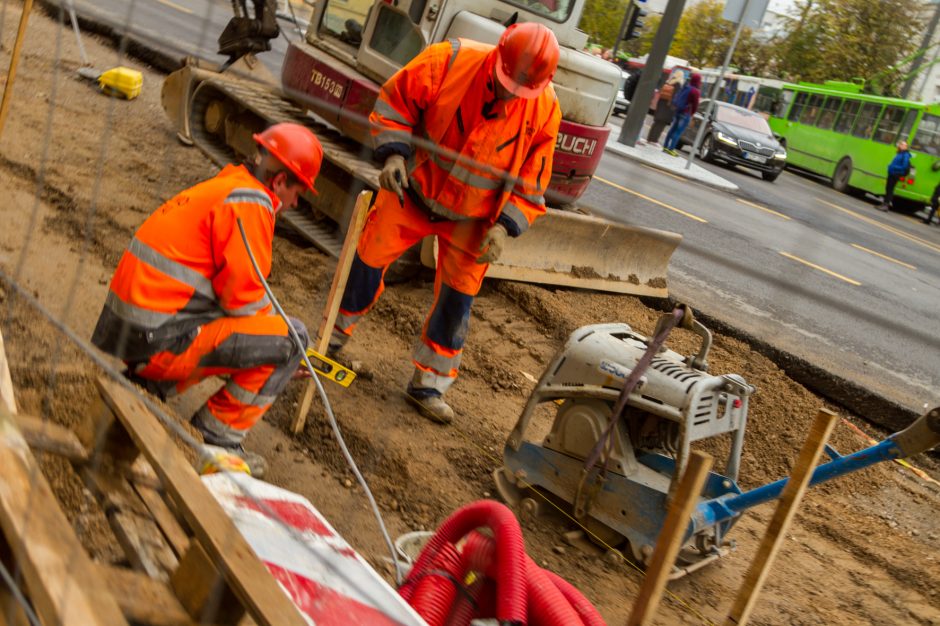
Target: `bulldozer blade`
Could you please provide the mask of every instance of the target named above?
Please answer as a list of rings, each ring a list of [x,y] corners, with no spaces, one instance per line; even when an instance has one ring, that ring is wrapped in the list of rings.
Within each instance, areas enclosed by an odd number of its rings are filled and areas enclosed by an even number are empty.
[[[532,283],[555,285],[643,296],[668,297],[667,270],[670,258],[682,239],[681,235],[667,231],[622,224],[569,211],[547,209],[546,214],[537,220],[523,235],[510,241],[498,261],[490,265],[486,277]],[[422,262],[429,267],[436,267],[436,243],[429,237],[422,248]]]

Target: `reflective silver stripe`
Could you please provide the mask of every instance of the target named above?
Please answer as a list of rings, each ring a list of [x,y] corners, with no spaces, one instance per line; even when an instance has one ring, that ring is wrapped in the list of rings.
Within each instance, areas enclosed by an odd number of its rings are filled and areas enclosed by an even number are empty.
[[[434,389],[443,395],[449,389],[456,379],[455,377],[443,376],[417,368],[411,384],[414,388],[423,389]]]
[[[524,232],[528,229],[529,225],[528,221],[523,212],[514,204],[507,202],[502,209],[502,215],[504,215],[513,221],[517,226],[519,228],[520,234]]]
[[[274,207],[270,197],[264,192],[260,190],[248,188],[236,188],[231,191],[224,201],[223,204],[242,203],[246,203],[259,204],[265,207],[270,213],[274,214]]]
[[[449,39],[452,49],[452,53],[447,65],[448,69],[452,66],[455,60],[460,48],[460,41],[457,39]]]
[[[274,402],[277,396],[257,394],[246,389],[237,384],[235,381],[229,380],[225,386],[225,390],[234,398],[242,404],[265,408]]]
[[[232,428],[220,421],[209,410],[205,405],[195,413],[191,420],[194,426],[204,434],[208,433],[213,440],[210,444],[227,444],[231,445],[240,444],[248,431],[243,431]]]
[[[356,323],[361,317],[361,315],[349,315],[338,313],[336,318],[335,325],[338,329],[346,330]]]
[[[401,124],[405,126],[412,127],[412,123],[406,120],[402,114],[395,109],[388,103],[384,100],[378,99],[374,106],[374,112],[391,121]]]
[[[419,184],[412,179],[410,187],[426,207],[434,214],[453,221],[459,221],[475,219],[467,216],[456,213],[436,202],[428,199],[423,193]]]
[[[513,187],[512,192],[513,194],[534,204],[538,206],[543,206],[545,203],[544,196],[541,194],[532,195],[523,193],[518,186],[517,187]]]
[[[375,136],[374,141],[375,147],[379,147],[386,144],[393,143],[405,143],[410,145],[412,140],[412,136],[411,132],[400,130],[382,130]]]
[[[422,341],[419,341],[414,350],[413,355],[414,360],[421,365],[434,371],[445,375],[454,369],[458,369],[461,359],[461,352],[453,357],[446,357],[438,354],[434,351]]]
[[[237,317],[249,316],[254,314],[271,304],[271,303],[266,293],[262,298],[254,302],[242,306],[236,309],[229,310],[225,310],[226,314],[230,316]]]
[[[158,312],[143,308],[126,302],[122,300],[113,292],[109,292],[105,302],[105,306],[121,319],[145,328],[157,328],[174,317],[174,314]]]
[[[210,279],[204,276],[195,270],[170,259],[155,250],[134,236],[127,250],[135,257],[170,277],[191,287],[201,294],[214,300],[216,296]]]
[[[477,174],[471,171],[458,162],[448,162],[443,160],[437,153],[431,155],[431,160],[440,168],[448,172],[451,177],[463,183],[483,190],[490,191],[501,189],[505,184],[500,180],[489,178]]]

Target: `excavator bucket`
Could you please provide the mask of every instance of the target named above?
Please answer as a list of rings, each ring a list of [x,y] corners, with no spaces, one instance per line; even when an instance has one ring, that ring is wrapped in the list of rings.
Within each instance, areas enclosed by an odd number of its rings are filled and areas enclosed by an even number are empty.
[[[667,297],[667,265],[682,236],[676,233],[616,223],[603,219],[568,211],[549,209],[523,235],[509,241],[499,260],[490,266],[487,277],[533,283],[565,286],[643,296]],[[436,242],[429,238],[423,243],[422,262],[429,267],[436,266]]]

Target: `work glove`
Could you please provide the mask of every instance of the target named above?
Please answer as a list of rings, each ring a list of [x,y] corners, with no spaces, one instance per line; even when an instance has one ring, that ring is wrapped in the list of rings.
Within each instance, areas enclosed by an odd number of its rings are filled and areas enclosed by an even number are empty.
[[[385,189],[394,192],[402,202],[403,198],[403,190],[409,187],[405,158],[401,155],[393,154],[387,158],[379,177],[380,186]]]
[[[480,255],[476,261],[479,264],[486,264],[495,262],[501,255],[508,233],[505,227],[500,224],[494,224],[487,232],[483,238],[479,247]]]

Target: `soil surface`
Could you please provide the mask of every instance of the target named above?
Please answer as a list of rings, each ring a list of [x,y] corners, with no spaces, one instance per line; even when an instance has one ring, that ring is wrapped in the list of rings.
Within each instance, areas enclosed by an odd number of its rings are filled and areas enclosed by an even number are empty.
[[[143,94],[134,101],[110,100],[77,75],[79,54],[70,32],[36,10],[30,21],[9,117],[0,142],[0,187],[6,200],[0,206],[0,266],[57,319],[87,341],[107,292],[108,279],[136,227],[166,198],[218,171],[200,152],[180,146],[160,107],[161,74],[125,58],[92,37],[85,42],[95,66],[129,65],[144,72]],[[347,391],[329,384],[330,399],[351,448],[375,494],[393,537],[415,529],[432,529],[459,505],[496,494],[490,472],[500,465],[502,446],[538,376],[572,329],[591,323],[621,321],[650,334],[659,314],[633,297],[487,281],[475,305],[461,376],[448,397],[458,415],[452,427],[439,427],[418,416],[404,403],[401,393],[411,374],[410,351],[432,299],[432,282],[426,277],[389,288],[344,351],[363,374]],[[757,624],[940,624],[938,489],[895,464],[883,464],[815,489],[808,494],[767,582],[752,621]],[[384,547],[366,500],[343,462],[317,400],[302,436],[290,437],[288,427],[304,386],[294,381],[246,443],[270,461],[269,481],[307,496],[357,549],[389,577]],[[93,380],[101,371],[86,354],[8,287],[4,287],[2,327],[20,411],[74,427],[97,399]],[[751,400],[740,482],[746,489],[786,476],[818,408],[828,405],[742,342],[717,334],[710,357],[712,373],[738,373],[758,388]],[[547,518],[524,522],[527,549],[536,561],[569,579],[594,602],[611,625],[626,621],[642,575],[590,544],[563,540],[571,526]],[[724,619],[773,510],[766,504],[746,514],[731,534],[738,548],[727,557],[672,584],[655,623],[720,623]],[[317,329],[335,263],[285,230],[276,240],[271,285],[287,311]],[[87,548],[96,559],[115,563],[123,558],[101,512],[66,462],[46,457],[42,465]],[[841,421],[830,443],[843,454],[867,445]],[[187,418],[211,390],[202,385],[175,404],[181,417]],[[20,6],[12,2],[5,21],[3,56],[5,66]],[[696,338],[677,330],[669,346],[686,354],[698,347]],[[849,421],[872,431],[860,418],[828,406]],[[933,472],[931,458],[913,459]],[[720,455],[721,441],[704,447]]]

